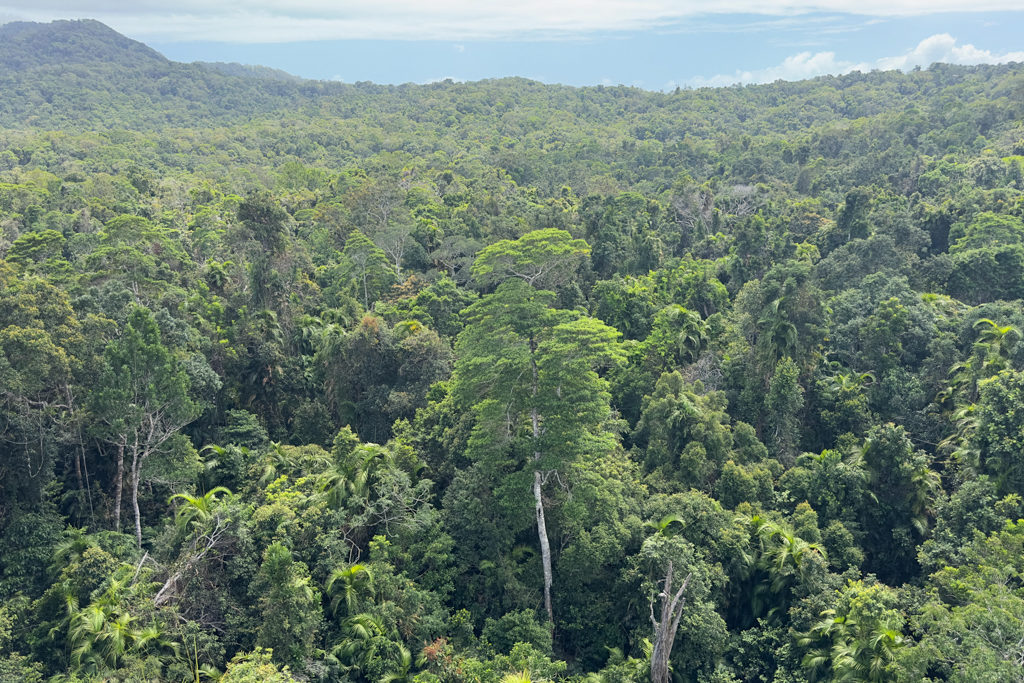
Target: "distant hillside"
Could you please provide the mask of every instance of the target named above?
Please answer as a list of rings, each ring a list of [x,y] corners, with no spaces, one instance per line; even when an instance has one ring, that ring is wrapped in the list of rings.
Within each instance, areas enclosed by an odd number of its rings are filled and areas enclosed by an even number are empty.
[[[195,64],[203,68],[227,75],[290,82],[299,82],[305,80],[300,77],[279,69],[263,66],[242,64],[235,62],[195,62]]]
[[[171,63],[159,53],[140,42],[131,40],[96,20],[61,20],[47,24],[17,22],[0,25],[0,69],[21,71],[51,66],[58,67],[87,64],[115,65],[133,72],[147,71],[154,74],[161,70],[166,71]]]
[[[78,21],[56,21],[48,24],[12,23],[0,27],[0,121],[0,125],[13,128],[139,128],[194,125],[197,121],[226,122],[293,106],[297,98],[322,92],[324,86],[312,81],[297,89],[298,78],[282,78],[282,72],[262,67],[247,68],[240,65],[207,65],[174,63],[143,44],[125,37],[98,21],[82,20]]]

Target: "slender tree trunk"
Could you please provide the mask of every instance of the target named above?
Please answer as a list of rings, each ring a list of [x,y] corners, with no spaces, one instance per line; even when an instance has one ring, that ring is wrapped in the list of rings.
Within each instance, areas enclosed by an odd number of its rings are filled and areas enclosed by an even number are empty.
[[[534,474],[533,493],[535,501],[535,508],[538,536],[540,545],[544,583],[544,597],[545,607],[549,621],[554,622],[551,598],[551,587],[553,583],[550,546],[547,532],[542,493],[542,474],[539,469],[535,469]],[[533,356],[536,350],[536,342],[530,339],[532,373],[533,377],[532,394],[535,401],[538,392],[539,376],[536,360]],[[540,421],[536,405],[531,408],[531,418],[532,434],[535,446],[539,443]],[[541,455],[539,450],[534,450],[534,462],[539,462]]]
[[[404,254],[404,237],[401,244],[396,245],[394,258],[395,260],[395,265],[396,275],[399,279],[401,276],[401,261]]]
[[[121,505],[122,498],[124,467],[124,456],[125,442],[123,437],[121,441],[118,445],[117,456],[117,466],[114,485],[114,530],[120,532],[120,527]]]
[[[534,470],[533,495],[534,493],[538,535],[540,544],[544,579],[544,602],[549,621],[554,622],[551,598],[552,574],[550,547],[546,527],[545,515],[543,506],[541,484],[542,476],[540,470]]]
[[[133,510],[135,531],[137,545],[141,550],[141,517],[138,499],[141,467],[145,458],[149,453],[148,449],[153,437],[153,424],[150,422],[148,437],[142,444],[137,431],[132,449],[131,476],[131,501]]]
[[[138,500],[138,494],[141,464],[141,457],[137,450],[133,454],[131,478],[131,498],[134,516],[135,533],[137,542],[137,546],[141,549],[141,518]]]
[[[650,618],[655,630],[655,636],[651,658],[651,683],[668,683],[670,679],[668,667],[671,652],[685,605],[687,600],[683,595],[693,574],[688,574],[673,596],[672,590],[673,576],[673,565],[670,559],[661,595],[661,615],[657,620],[654,615],[654,597],[650,604]]]

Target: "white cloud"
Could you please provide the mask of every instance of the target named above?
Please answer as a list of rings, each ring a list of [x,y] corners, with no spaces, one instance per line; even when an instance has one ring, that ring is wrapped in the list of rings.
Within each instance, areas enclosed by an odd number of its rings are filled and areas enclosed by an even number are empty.
[[[827,74],[842,74],[854,71],[889,70],[897,69],[908,70],[918,66],[925,67],[937,62],[966,65],[1014,62],[1024,62],[1024,51],[1020,51],[998,54],[977,48],[971,44],[958,45],[956,39],[948,34],[936,34],[921,41],[916,47],[902,55],[877,59],[873,62],[855,62],[836,59],[835,52],[802,52],[786,58],[781,64],[762,69],[715,75],[709,78],[695,77],[688,82],[693,86],[724,86],[739,83],[766,83],[778,80],[799,80]]]
[[[37,21],[78,17],[95,18],[132,37],[152,41],[204,40],[223,42],[285,42],[303,40],[353,39],[461,40],[482,39],[539,39],[586,35],[594,32],[676,28],[695,18],[739,14],[782,17],[811,12],[836,12],[868,16],[906,16],[951,11],[1021,10],[1021,0],[771,0],[625,0],[376,0],[179,0],[172,4],[159,0],[0,0],[0,16]]]
[[[987,64],[1011,62],[1024,62],[1024,51],[1016,51],[999,55],[987,50],[978,49],[972,44],[957,45],[956,39],[948,34],[936,34],[921,41],[917,47],[904,55],[881,59],[876,62],[876,69],[909,69],[915,66],[926,66],[936,62],[968,65],[973,64]]]
[[[709,86],[715,87],[743,83],[764,83],[779,80],[799,80],[826,74],[846,73],[856,69],[855,63],[837,61],[834,52],[802,52],[786,58],[781,64],[763,69],[748,71],[738,71],[732,75],[720,74],[707,78],[697,77],[691,80],[691,84],[698,87]]]

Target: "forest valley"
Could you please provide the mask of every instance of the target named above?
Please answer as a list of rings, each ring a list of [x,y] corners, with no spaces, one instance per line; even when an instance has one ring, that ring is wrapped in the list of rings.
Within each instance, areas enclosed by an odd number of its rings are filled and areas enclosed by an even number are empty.
[[[175,63],[93,21],[0,26],[0,681],[457,682],[1024,681],[1024,65],[861,73],[789,83],[657,93],[624,87],[569,88],[519,79],[399,86],[310,82],[264,68]]]

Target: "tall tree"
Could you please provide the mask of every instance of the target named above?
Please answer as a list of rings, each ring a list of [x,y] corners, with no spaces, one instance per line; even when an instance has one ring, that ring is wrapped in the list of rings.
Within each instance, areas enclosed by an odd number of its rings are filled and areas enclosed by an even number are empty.
[[[129,463],[129,481],[137,544],[142,547],[141,519],[138,498],[142,467],[146,460],[168,446],[172,438],[199,415],[200,407],[190,394],[191,383],[181,361],[162,342],[160,332],[152,313],[144,307],[135,307],[129,315],[122,336],[109,344],[105,353],[106,364],[100,389],[95,392],[93,410],[105,426],[105,437],[117,448],[118,458],[115,485],[115,528],[119,523],[121,490],[126,457]]]
[[[303,563],[294,561],[291,551],[279,543],[274,543],[265,550],[263,561],[251,587],[251,592],[263,618],[257,633],[257,645],[272,649],[276,660],[290,664],[301,664],[304,657],[309,656],[314,639],[322,621],[322,613],[320,605],[320,592],[311,584],[307,568]]]
[[[243,223],[246,240],[245,249],[248,256],[252,303],[254,308],[262,308],[270,303],[271,291],[275,273],[273,267],[274,258],[283,250],[285,245],[287,214],[268,193],[253,193],[240,203],[238,210],[238,219]]]
[[[1008,369],[983,382],[977,412],[977,428],[974,438],[977,449],[969,452],[973,457],[964,464],[979,472],[991,475],[1001,494],[1021,495],[1024,490],[1024,427],[1024,412],[1021,401],[1024,390],[1024,373]]]
[[[554,294],[532,289],[524,280],[514,279],[502,283],[495,292],[467,309],[467,327],[457,341],[458,360],[452,387],[458,401],[473,410],[476,418],[469,444],[470,455],[479,459],[504,460],[504,471],[532,472],[531,488],[544,577],[544,602],[549,619],[554,619],[551,604],[552,564],[543,491],[546,483],[584,453],[607,447],[612,436],[601,428],[610,416],[607,382],[595,372],[599,365],[621,359],[617,331],[596,320],[550,307]],[[544,269],[536,266],[533,271],[540,274]]]
[[[343,275],[353,281],[355,293],[365,308],[369,309],[371,301],[376,301],[394,281],[395,275],[390,268],[385,253],[360,231],[353,231],[349,236],[343,252]]]
[[[72,377],[76,360],[74,355],[84,340],[79,322],[65,293],[34,276],[19,277],[15,270],[0,261],[0,521],[20,503],[37,504],[51,476],[58,440],[73,440],[71,427],[78,419],[72,399]],[[83,487],[81,473],[84,464],[79,452],[74,455],[80,491]]]

